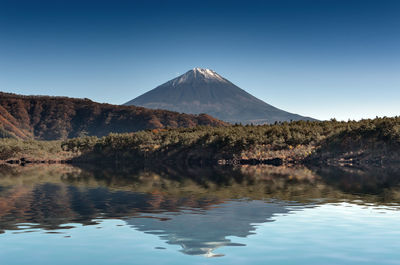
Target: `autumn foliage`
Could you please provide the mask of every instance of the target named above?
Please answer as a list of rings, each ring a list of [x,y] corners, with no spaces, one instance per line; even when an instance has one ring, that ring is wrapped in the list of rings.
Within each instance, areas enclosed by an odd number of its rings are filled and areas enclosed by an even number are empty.
[[[97,103],[87,99],[78,99],[63,97],[35,96],[24,96],[0,92],[0,138],[10,137],[26,139],[38,139],[47,140],[64,139],[88,135],[91,136],[104,136],[110,133],[120,133],[133,132],[148,129],[160,129],[168,127],[172,128],[183,127],[192,127],[200,125],[220,126],[226,124],[206,114],[192,115],[162,110],[154,110],[133,106],[123,106]]]

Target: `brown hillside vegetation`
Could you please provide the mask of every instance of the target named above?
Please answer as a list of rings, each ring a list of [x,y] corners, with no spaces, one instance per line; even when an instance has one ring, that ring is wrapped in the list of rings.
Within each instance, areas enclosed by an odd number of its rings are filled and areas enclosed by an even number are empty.
[[[0,139],[0,163],[5,161],[23,164],[28,161],[32,162],[61,161],[84,163],[105,163],[121,165],[131,164],[152,166],[156,163],[172,166],[194,166],[219,163],[234,164],[299,164],[353,166],[386,166],[397,165],[400,161],[400,117],[386,118],[388,117],[345,122],[333,120],[320,122],[303,121],[287,122],[272,125],[252,126],[235,125],[222,127],[200,126],[189,128],[174,128],[145,130],[132,133],[112,133],[104,137],[89,136],[57,141],[46,141],[10,139]]]
[[[149,129],[156,129],[168,127],[174,128],[181,127],[192,127],[200,125],[221,126],[227,124],[206,114],[192,115],[162,110],[152,110],[141,107],[131,106],[123,106],[97,103],[87,99],[81,99],[62,97],[38,96],[25,96],[0,92],[0,138],[7,137],[13,137],[26,139],[33,138],[46,140],[63,139],[85,135],[102,136],[107,135],[112,132],[117,133],[131,132]]]
[[[132,163],[136,161],[142,162],[147,160],[151,163],[155,161],[174,164],[185,163],[190,165],[212,161],[224,161],[236,163],[255,163],[277,159],[284,163],[339,164],[353,165],[360,164],[372,164],[376,165],[391,164],[398,164],[400,160],[400,117],[386,118],[388,117],[344,122],[334,120],[319,122],[304,121],[286,122],[274,125],[248,126],[237,125],[222,127],[213,127],[201,126],[194,128],[183,128],[158,131],[144,131],[131,134],[111,134],[103,138],[91,137],[84,137],[66,140],[62,145],[65,151],[77,152],[82,155],[76,158],[80,161],[111,161],[119,163]]]

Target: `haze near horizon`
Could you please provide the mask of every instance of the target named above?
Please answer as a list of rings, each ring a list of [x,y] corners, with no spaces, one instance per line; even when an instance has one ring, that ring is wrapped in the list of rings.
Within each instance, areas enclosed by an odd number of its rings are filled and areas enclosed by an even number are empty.
[[[344,120],[399,115],[400,73],[400,1],[358,1],[354,0],[324,1],[315,0],[253,1],[184,1],[24,1],[0,0],[0,91],[16,93],[89,98],[95,101],[116,104],[122,104],[178,76],[195,67],[211,68],[254,96],[281,109],[322,120],[333,118]]]

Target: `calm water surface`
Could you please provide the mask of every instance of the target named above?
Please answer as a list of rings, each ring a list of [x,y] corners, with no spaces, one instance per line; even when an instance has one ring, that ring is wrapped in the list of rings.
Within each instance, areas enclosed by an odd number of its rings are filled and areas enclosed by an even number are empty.
[[[131,169],[79,168],[63,165],[0,168],[0,259],[2,265],[23,264],[240,264],[400,264],[400,172],[396,169],[371,169],[367,171],[328,168],[320,169],[274,167],[209,168],[181,169],[164,168],[155,170]]]

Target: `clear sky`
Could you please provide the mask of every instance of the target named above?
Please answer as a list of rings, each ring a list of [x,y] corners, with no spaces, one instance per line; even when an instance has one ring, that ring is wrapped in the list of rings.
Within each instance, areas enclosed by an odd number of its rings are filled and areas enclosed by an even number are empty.
[[[89,98],[95,101],[121,104],[195,67],[211,68],[245,90],[268,103],[285,110],[320,119],[356,119],[380,116],[391,116],[400,115],[400,1],[371,0],[336,0],[192,1],[145,1],[57,0],[46,1],[38,0],[0,0],[0,90],[22,94],[39,94]]]

